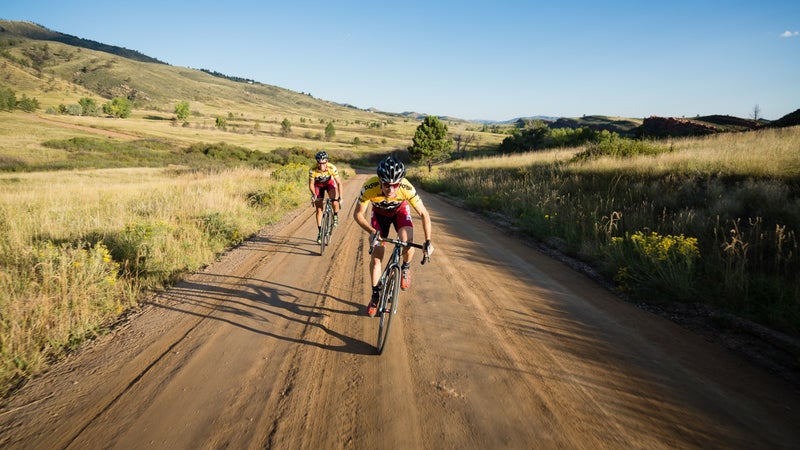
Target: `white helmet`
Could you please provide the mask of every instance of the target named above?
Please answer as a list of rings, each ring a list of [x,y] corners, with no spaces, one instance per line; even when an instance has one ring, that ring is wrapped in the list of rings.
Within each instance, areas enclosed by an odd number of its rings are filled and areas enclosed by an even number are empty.
[[[389,156],[382,160],[377,167],[377,174],[381,182],[393,184],[398,183],[403,179],[406,173],[406,170],[403,163],[399,160],[392,156]]]

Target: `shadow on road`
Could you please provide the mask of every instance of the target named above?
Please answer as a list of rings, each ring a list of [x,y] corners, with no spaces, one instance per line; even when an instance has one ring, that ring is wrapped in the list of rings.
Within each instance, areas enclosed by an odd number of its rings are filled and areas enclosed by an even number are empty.
[[[185,281],[172,288],[163,302],[151,303],[152,306],[195,316],[210,320],[222,321],[234,326],[262,335],[300,344],[309,345],[332,351],[356,354],[375,354],[375,349],[373,345],[338,332],[325,325],[325,317],[333,315],[361,315],[364,305],[307,289],[267,281],[224,275],[206,275],[212,278],[204,282]],[[333,338],[324,343],[327,339],[312,340],[314,328]],[[342,308],[325,306],[332,302]],[[300,326],[286,326],[287,321]]]

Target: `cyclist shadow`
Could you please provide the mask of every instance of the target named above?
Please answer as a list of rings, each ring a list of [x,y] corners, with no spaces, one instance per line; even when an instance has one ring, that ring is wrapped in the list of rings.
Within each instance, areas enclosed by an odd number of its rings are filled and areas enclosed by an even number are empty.
[[[286,311],[280,315],[288,320],[302,322],[327,335],[330,339],[319,339],[319,341],[309,338],[303,339],[301,343],[332,351],[355,354],[375,354],[373,345],[340,332],[326,324],[324,318],[335,315],[360,315],[363,311],[363,305],[359,304],[331,295],[276,283],[264,282],[276,286],[276,288],[262,289],[256,290],[260,298],[255,301],[262,301],[271,308]],[[290,299],[298,299],[286,289],[293,289],[299,292],[321,297],[314,305],[302,305]],[[332,302],[337,305],[342,304],[343,308],[324,306]],[[300,321],[297,317],[303,317]],[[303,335],[308,336],[310,332]]]
[[[284,236],[270,235],[268,236],[255,236],[248,241],[252,245],[261,246],[265,246],[265,251],[270,251],[296,255],[313,256],[319,256],[318,245],[315,239],[309,238],[299,238],[292,236]]]
[[[210,320],[220,321],[260,335],[294,343],[312,346],[331,351],[354,354],[374,355],[375,349],[371,344],[339,332],[327,326],[324,319],[328,316],[336,314],[358,315],[364,306],[340,298],[297,287],[260,280],[247,279],[225,275],[210,275],[214,279],[209,282],[183,281],[171,289],[167,295],[170,301],[149,303],[157,307]],[[341,309],[313,304],[306,304],[302,301],[321,296],[352,308]],[[299,324],[302,331],[297,337],[284,331],[298,328],[287,326],[287,322]],[[327,338],[315,339],[312,330],[320,330]],[[248,281],[241,285],[242,280]]]

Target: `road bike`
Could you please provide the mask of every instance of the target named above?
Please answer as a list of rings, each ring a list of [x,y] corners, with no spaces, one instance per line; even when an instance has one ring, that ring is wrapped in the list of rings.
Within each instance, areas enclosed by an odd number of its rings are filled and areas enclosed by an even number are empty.
[[[332,203],[333,203],[333,199],[327,197],[324,201],[323,212],[321,220],[321,234],[319,242],[320,248],[320,256],[323,254],[326,247],[330,242],[331,235],[334,227],[334,215]]]
[[[396,239],[388,239],[377,236],[370,245],[369,251],[371,255],[376,245],[394,244],[394,248],[379,280],[380,292],[377,310],[379,317],[378,338],[376,347],[378,354],[382,354],[387,340],[392,318],[397,313],[399,297],[401,276],[402,250],[406,247],[412,247],[424,249],[423,245],[417,244]],[[423,253],[422,265],[430,260],[429,255]]]

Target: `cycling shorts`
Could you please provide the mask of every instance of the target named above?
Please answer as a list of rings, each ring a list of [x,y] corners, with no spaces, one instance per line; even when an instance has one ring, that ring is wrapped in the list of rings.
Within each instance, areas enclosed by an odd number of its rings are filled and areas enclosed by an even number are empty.
[[[404,227],[413,227],[410,205],[407,201],[403,201],[395,210],[388,214],[379,210],[373,209],[371,220],[371,225],[374,229],[379,230],[381,238],[387,238],[392,224],[397,232]]]
[[[330,178],[327,182],[323,183],[315,183],[314,188],[315,186],[315,194],[317,199],[324,199],[324,192],[328,192],[329,198],[333,198],[333,195],[336,187],[336,183],[334,179]]]

